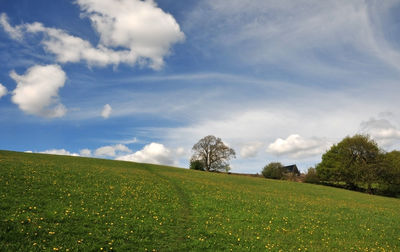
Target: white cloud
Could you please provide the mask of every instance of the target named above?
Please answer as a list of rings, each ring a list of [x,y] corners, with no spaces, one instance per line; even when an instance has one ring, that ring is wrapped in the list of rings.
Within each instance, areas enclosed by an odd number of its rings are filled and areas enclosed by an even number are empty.
[[[7,15],[5,13],[1,13],[0,16],[0,24],[3,28],[9,35],[12,38],[16,40],[21,40],[23,37],[22,28],[23,27],[19,26],[14,27],[9,24]]]
[[[120,155],[124,153],[128,153],[132,152],[128,147],[122,144],[115,144],[117,145],[104,146],[99,148],[95,150],[95,154],[93,155],[100,157],[115,157]]]
[[[177,164],[176,160],[178,155],[177,152],[182,154],[182,150],[172,151],[164,146],[163,144],[155,143],[151,143],[143,147],[143,149],[132,154],[127,155],[118,157],[117,160],[121,160],[128,161],[144,163],[160,164],[167,165],[175,165]]]
[[[320,155],[327,149],[328,144],[324,140],[315,138],[304,138],[297,134],[293,134],[284,139],[278,138],[272,143],[268,146],[266,151],[273,154],[278,155],[287,155],[291,157],[297,158],[301,158],[313,156]]]
[[[394,144],[397,143],[400,139],[400,130],[392,124],[389,120],[385,119],[377,119],[371,118],[370,120],[362,122],[360,126],[362,134],[363,133],[368,134],[374,139],[378,142],[378,144],[382,145],[385,147],[390,147]]]
[[[179,25],[171,14],[166,13],[156,5],[155,1],[149,0],[145,1],[137,0],[77,0],[76,2],[80,7],[83,12],[82,17],[88,17],[91,21],[93,26],[100,36],[100,41],[98,45],[94,46],[88,41],[76,36],[69,35],[66,31],[55,28],[49,28],[38,22],[12,27],[8,22],[6,14],[2,12],[0,21],[3,27],[11,37],[18,40],[22,39],[24,32],[35,33],[44,33],[43,43],[45,50],[55,55],[58,62],[62,63],[86,61],[89,66],[97,66],[116,65],[123,63],[133,65],[137,63],[143,66],[148,66],[154,69],[160,69],[164,63],[164,57],[169,55],[172,44],[183,41],[185,36],[181,31]]]
[[[0,83],[0,98],[6,95],[8,92],[7,88]]]
[[[109,104],[105,104],[107,105],[104,105],[103,110],[101,112],[101,116],[106,119],[109,118],[110,114],[111,116],[112,109],[110,105]]]
[[[89,149],[83,149],[81,150],[80,151],[80,156],[89,157],[92,155],[91,150]]]
[[[178,156],[183,156],[187,154],[184,148],[182,147],[178,147],[175,151],[175,152],[177,155]]]
[[[243,158],[251,158],[256,156],[258,152],[262,145],[262,143],[258,142],[254,142],[256,143],[250,143],[243,145],[240,151],[240,156]]]
[[[76,63],[82,61],[86,61],[91,66],[105,66],[110,64],[117,65],[121,62],[132,64],[138,59],[133,53],[126,50],[116,51],[112,50],[100,45],[96,48],[92,46],[89,42],[78,37],[70,35],[64,31],[59,29],[44,27],[42,23],[34,23],[25,25],[27,32],[34,33],[43,32],[46,36],[41,43],[44,45],[45,50],[55,55],[58,62],[65,63],[71,62]]]
[[[161,68],[164,62],[163,57],[168,54],[171,46],[175,43],[184,40],[184,35],[180,30],[179,25],[171,14],[166,13],[161,9],[157,5],[153,0],[142,1],[140,0],[121,0],[117,1],[105,0],[77,0],[76,2],[88,17],[91,21],[93,26],[100,35],[100,44],[109,47],[119,47],[128,48],[132,54],[136,55],[140,59],[148,59],[151,61],[150,66],[155,69]]]
[[[76,153],[72,153],[64,149],[53,149],[49,150],[46,150],[38,153],[50,154],[59,155],[76,156],[80,156],[80,155]]]
[[[37,65],[28,69],[24,75],[19,75],[14,71],[10,72],[10,77],[16,81],[17,85],[16,89],[12,93],[12,101],[19,106],[20,109],[26,113],[51,118],[64,116],[67,110],[64,105],[60,103],[58,95],[59,89],[63,87],[66,80],[66,75],[59,65],[47,65],[45,66]]]
[[[309,0],[290,1],[260,0],[245,1],[241,0],[231,0],[227,5],[225,0],[205,0],[198,1],[198,5],[187,15],[187,19],[184,25],[185,30],[194,41],[207,46],[203,47],[206,54],[212,50],[224,56],[233,57],[241,64],[245,63],[258,66],[265,64],[272,64],[285,70],[300,73],[326,74],[349,73],[349,70],[362,70],[369,69],[373,70],[373,66],[381,66],[382,62],[399,69],[400,54],[396,48],[397,41],[389,41],[383,32],[391,32],[385,22],[391,18],[393,23],[397,15],[392,11],[399,1],[384,1],[386,2],[334,0],[325,1]]]
[[[381,81],[379,87],[375,86],[376,80],[371,80],[361,83],[353,83],[352,86],[322,88],[315,85],[296,85],[296,83],[289,83],[236,76],[210,75],[200,76],[174,76],[172,81],[183,84],[189,81],[194,89],[186,90],[173,90],[160,93],[131,91],[124,89],[105,95],[101,100],[114,100],[113,107],[118,116],[130,117],[144,113],[166,120],[173,118],[179,122],[178,126],[164,128],[162,124],[141,128],[134,135],[140,139],[147,139],[150,135],[152,140],[163,144],[172,150],[181,146],[188,150],[201,138],[211,134],[221,138],[231,146],[238,154],[238,158],[232,161],[238,171],[247,172],[252,171],[257,172],[264,166],[266,161],[278,161],[289,164],[294,163],[305,169],[319,161],[320,156],[316,155],[305,158],[299,158],[287,155],[277,155],[260,150],[255,158],[244,159],[239,155],[244,144],[259,142],[265,144],[264,150],[279,137],[287,137],[295,132],[301,136],[306,137],[314,136],[320,139],[325,139],[330,143],[338,142],[348,135],[353,135],[359,130],[360,122],[382,111],[387,111],[400,106],[400,101],[397,95],[400,91],[398,82]],[[92,114],[94,118],[99,115],[98,106],[94,106]],[[182,158],[179,165],[183,167],[188,167],[187,161]],[[137,81],[130,77],[126,82]],[[114,143],[123,143],[118,139]],[[143,82],[142,78],[136,82]],[[200,91],[203,95],[199,96]]]
[[[135,137],[132,138],[127,140],[119,141],[123,144],[130,144],[137,143],[139,140]]]

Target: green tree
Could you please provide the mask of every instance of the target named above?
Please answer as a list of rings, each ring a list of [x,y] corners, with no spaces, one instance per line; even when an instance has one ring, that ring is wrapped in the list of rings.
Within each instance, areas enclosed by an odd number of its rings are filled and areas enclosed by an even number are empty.
[[[229,160],[235,157],[235,151],[231,148],[227,146],[223,143],[221,139],[211,135],[210,135],[203,138],[193,146],[192,150],[194,153],[191,159],[191,162],[198,160],[202,162],[206,171],[230,171],[229,164]]]
[[[191,161],[190,162],[190,169],[197,170],[199,170],[204,171],[205,169],[204,163],[200,160],[193,160]]]
[[[387,188],[387,191],[391,194],[400,194],[400,151],[391,151],[393,152],[386,153],[385,156],[385,165],[386,163],[385,169],[386,167],[384,174],[384,183]]]
[[[376,142],[366,135],[354,135],[356,136],[344,138],[341,142],[336,145],[333,145],[322,157],[322,161],[316,168],[318,176],[324,181],[333,182],[343,182],[352,189],[366,185],[368,193],[372,193],[372,183],[379,183],[382,179],[384,155],[382,151],[379,148]]]
[[[262,173],[265,178],[280,179],[281,179],[284,177],[285,171],[284,166],[279,162],[271,162],[263,168]]]

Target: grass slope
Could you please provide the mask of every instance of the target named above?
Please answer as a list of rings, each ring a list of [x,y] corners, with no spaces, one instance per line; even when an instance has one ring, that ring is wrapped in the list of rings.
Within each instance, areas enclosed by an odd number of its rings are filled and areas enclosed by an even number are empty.
[[[400,251],[400,200],[314,185],[194,171],[162,166],[105,160],[0,151],[0,251],[37,251],[41,250],[68,251],[98,251],[102,250],[131,251],[143,251],[232,250],[336,251]]]

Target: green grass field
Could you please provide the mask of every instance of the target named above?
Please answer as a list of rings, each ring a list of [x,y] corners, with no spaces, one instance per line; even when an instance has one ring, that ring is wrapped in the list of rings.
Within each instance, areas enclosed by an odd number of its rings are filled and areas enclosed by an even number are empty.
[[[240,176],[202,172],[162,166],[85,158],[0,151],[0,251],[176,251],[200,250],[221,251],[266,251],[400,251],[400,199],[375,196],[323,186]]]

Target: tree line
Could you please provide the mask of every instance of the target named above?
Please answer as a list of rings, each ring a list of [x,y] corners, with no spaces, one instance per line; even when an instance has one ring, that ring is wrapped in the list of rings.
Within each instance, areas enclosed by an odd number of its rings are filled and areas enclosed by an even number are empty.
[[[351,137],[347,137],[337,144],[334,144],[326,153],[322,155],[322,161],[313,168],[309,168],[307,174],[300,176],[299,170],[287,170],[288,166],[284,166],[278,162],[272,162],[265,166],[262,171],[262,175],[267,178],[278,179],[285,179],[299,181],[298,177],[301,177],[301,182],[315,183],[345,188],[360,191],[364,191],[373,194],[377,193],[394,196],[400,194],[400,151],[385,152],[376,142],[367,135],[362,135],[358,134]],[[221,171],[228,172],[230,169],[229,162],[236,155],[234,150],[222,142],[220,138],[210,135],[203,138],[192,147],[193,155],[190,161],[190,169],[208,171]]]
[[[310,168],[305,178],[305,182],[318,183],[342,187],[353,190],[364,191],[372,194],[374,193],[392,195],[400,194],[400,151],[386,152],[380,148],[376,142],[367,135],[360,135],[358,134],[352,137],[347,137],[337,144],[334,144],[322,157],[322,161],[314,168]]]

